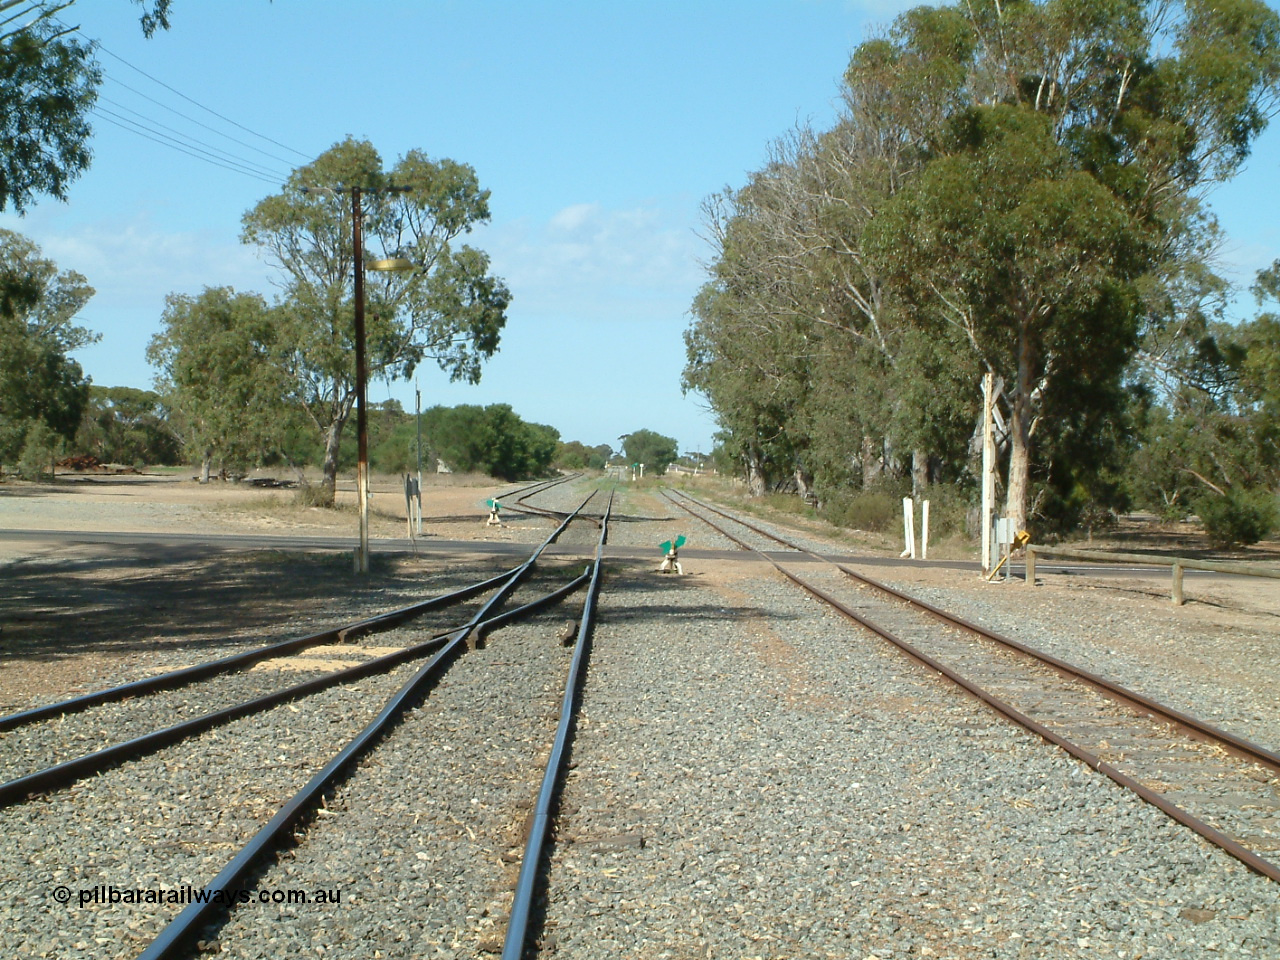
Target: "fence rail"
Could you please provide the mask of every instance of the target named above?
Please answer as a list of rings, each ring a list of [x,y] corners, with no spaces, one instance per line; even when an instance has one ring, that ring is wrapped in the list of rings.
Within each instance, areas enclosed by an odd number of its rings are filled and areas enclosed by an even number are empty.
[[[1183,583],[1183,571],[1189,569],[1247,576],[1259,576],[1280,580],[1280,569],[1256,566],[1249,564],[1218,561],[1208,561],[1177,557],[1164,557],[1136,554],[1083,551],[1029,544],[1026,549],[1026,584],[1033,587],[1036,581],[1035,572],[1036,561],[1038,556],[1106,563],[1126,563],[1150,566],[1168,566],[1172,568],[1172,600],[1177,605],[1184,604]]]

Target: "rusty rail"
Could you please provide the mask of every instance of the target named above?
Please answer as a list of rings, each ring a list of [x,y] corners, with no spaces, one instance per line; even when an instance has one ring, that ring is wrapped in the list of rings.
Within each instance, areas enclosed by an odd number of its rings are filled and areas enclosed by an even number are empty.
[[[944,664],[784,568],[775,559],[748,544],[705,517],[701,517],[663,491],[670,502],[713,527],[734,542],[768,561],[779,573],[844,616],[891,643],[912,658],[941,674],[1004,716],[1055,745],[1143,799],[1266,878],[1280,883],[1280,866],[1268,860],[1079,745],[1054,732]],[[1203,723],[1049,656],[1035,651],[857,573],[840,564],[834,565],[844,573],[951,624],[967,629],[1075,675],[1139,709],[1155,713],[1220,744],[1231,752],[1280,770],[1280,755]],[[796,549],[796,545],[681,492],[684,498],[768,538]],[[802,553],[819,556],[800,547]]]

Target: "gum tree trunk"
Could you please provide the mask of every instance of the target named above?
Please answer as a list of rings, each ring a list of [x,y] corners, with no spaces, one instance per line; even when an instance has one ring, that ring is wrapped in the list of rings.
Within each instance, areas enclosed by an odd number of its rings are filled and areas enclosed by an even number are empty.
[[[1025,529],[1029,487],[1031,427],[1033,418],[1032,395],[1034,384],[1034,351],[1024,322],[1019,344],[1017,378],[1011,409],[1009,428],[1010,449],[1005,516],[1015,521],[1015,530]]]
[[[341,437],[345,423],[345,417],[339,417],[330,423],[325,436],[325,449],[322,472],[323,476],[322,484],[324,506],[333,506],[336,500],[336,481],[339,465],[339,453]]]

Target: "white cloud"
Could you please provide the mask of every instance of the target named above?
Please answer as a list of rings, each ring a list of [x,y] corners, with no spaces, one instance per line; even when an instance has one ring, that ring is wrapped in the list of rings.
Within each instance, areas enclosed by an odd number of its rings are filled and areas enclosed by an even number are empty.
[[[269,294],[267,272],[253,251],[229,239],[204,232],[166,232],[141,217],[124,223],[100,223],[83,226],[72,231],[38,238],[46,255],[64,269],[74,269],[85,275],[97,291],[95,306],[117,308],[159,308],[168,292],[194,293],[206,286],[230,285],[240,289],[256,289]]]
[[[602,212],[598,204],[583,204],[570,205],[557,212],[551,219],[549,223],[551,230],[558,232],[572,233],[580,231]]]
[[[702,244],[685,218],[655,206],[611,210],[594,203],[579,203],[562,208],[542,224],[519,220],[487,227],[476,242],[491,254],[494,271],[505,279],[512,290],[515,310],[588,319],[678,319],[684,315],[695,291],[704,278],[698,263]]]

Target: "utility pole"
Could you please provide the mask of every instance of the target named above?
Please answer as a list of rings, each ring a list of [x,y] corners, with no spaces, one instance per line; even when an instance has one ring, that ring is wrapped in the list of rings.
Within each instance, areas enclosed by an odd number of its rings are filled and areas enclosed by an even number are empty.
[[[422,529],[422,455],[420,393],[416,376],[415,379],[415,413],[417,440],[417,458],[418,501],[417,534],[421,537]]]
[[[354,185],[350,187],[302,187],[302,192],[329,195],[344,193],[350,188],[352,203],[354,281],[353,285],[356,376],[357,441],[358,448],[357,487],[359,515],[359,543],[354,560],[356,574],[369,573],[368,519],[369,479],[366,399],[368,370],[365,345],[364,262],[363,252],[361,187]],[[411,270],[415,267],[411,261],[397,256],[375,261],[369,266],[376,271],[400,271]],[[387,186],[373,189],[377,193],[401,193],[410,191],[409,187]]]
[[[361,188],[354,185],[351,189],[352,197],[354,272],[354,320],[356,375],[357,433],[358,441],[357,490],[359,513],[359,546],[355,561],[356,572],[362,574],[369,573],[368,516],[368,497],[369,491],[366,399],[367,387],[364,310],[364,272],[362,227]]]
[[[995,493],[995,467],[996,455],[993,424],[994,386],[994,374],[988,371],[983,377],[982,385],[983,393],[983,444],[982,467],[982,569],[984,578],[989,574],[993,566],[992,534]]]

